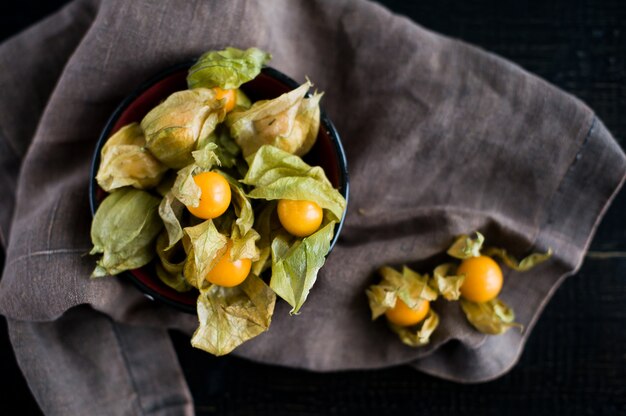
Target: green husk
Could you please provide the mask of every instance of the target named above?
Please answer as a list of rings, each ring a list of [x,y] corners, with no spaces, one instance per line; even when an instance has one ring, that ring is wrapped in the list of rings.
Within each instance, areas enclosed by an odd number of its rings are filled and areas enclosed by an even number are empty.
[[[393,308],[395,306],[398,296],[398,286],[387,281],[383,280],[380,284],[370,286],[366,291],[373,321],[385,313],[389,309]]]
[[[386,311],[395,307],[399,298],[410,308],[418,308],[423,301],[435,301],[438,293],[430,286],[430,281],[428,275],[422,275],[405,266],[401,272],[390,267],[384,266],[379,271],[382,278],[379,284],[370,286],[366,291],[373,320],[383,315]],[[416,325],[405,327],[388,322],[389,327],[396,333],[402,342],[409,346],[416,347],[428,344],[431,335],[437,327],[439,322],[438,316],[431,308],[426,318]]]
[[[263,146],[253,155],[247,159],[250,167],[242,182],[255,188],[247,194],[249,198],[272,200],[284,199],[297,200],[306,200],[316,202],[320,207],[329,211],[332,221],[338,222],[341,218],[346,206],[346,202],[342,195],[333,187],[319,167],[313,168],[304,162],[298,157],[272,146]]]
[[[312,178],[300,177],[287,177],[279,179],[270,185],[256,187],[247,195],[251,198],[257,199],[274,200],[286,199],[293,200],[303,200],[316,202],[321,208],[329,210],[332,215],[332,221],[339,221],[345,208],[345,199],[331,185],[316,180]]]
[[[259,276],[271,266],[271,244],[275,237],[280,234],[283,240],[288,246],[294,238],[289,235],[284,233],[276,212],[276,201],[269,201],[259,209],[259,213],[255,217],[254,229],[258,231],[260,237],[256,244],[259,251],[259,257],[252,265],[252,273]]]
[[[219,166],[220,161],[215,152],[218,146],[214,143],[207,143],[200,149],[192,152],[193,163],[190,164],[179,170],[177,173],[176,179],[171,189],[172,195],[186,206],[197,207],[199,204],[202,191],[195,181],[193,177],[203,172],[210,171],[215,165]]]
[[[437,299],[437,293],[429,284],[429,279],[428,275],[422,275],[405,266],[402,268],[402,275],[403,283],[398,292],[398,297],[410,308],[417,308],[422,300],[433,301]],[[384,269],[386,270],[381,270],[381,274],[388,272],[389,268]]]
[[[297,314],[305,301],[317,278],[318,273],[325,261],[325,257],[329,250],[334,231],[335,222],[330,222],[313,234],[301,240],[297,240],[292,244],[287,240],[279,236],[274,239],[271,246],[272,262],[272,275],[269,286],[282,298],[292,306],[291,314]]]
[[[156,264],[155,269],[157,277],[165,284],[175,290],[182,293],[187,292],[193,288],[185,279],[182,273],[178,273],[174,274],[167,272],[164,267],[160,264]]]
[[[190,69],[187,78],[187,84],[190,89],[218,87],[224,89],[232,89],[239,88],[240,85],[253,79],[259,74],[264,64],[268,62],[271,58],[270,54],[256,48],[250,48],[246,50],[242,50],[235,48],[229,47],[220,51],[210,51],[202,55]]]
[[[218,148],[218,145],[214,143],[208,142],[198,149],[192,152],[192,156],[196,164],[200,169],[204,170],[208,170],[215,166],[220,166],[221,162],[216,152]]]
[[[223,172],[220,172],[230,185],[231,191],[231,200],[237,219],[235,223],[237,229],[240,235],[244,235],[250,231],[254,224],[254,212],[250,201],[247,197],[240,183],[229,175]]]
[[[439,315],[430,309],[424,321],[416,326],[408,327],[399,326],[391,323],[389,323],[389,327],[395,332],[403,343],[411,347],[419,347],[429,344],[431,336],[439,325]]]
[[[304,98],[312,84],[308,81],[299,87],[272,100],[263,100],[255,102],[250,109],[233,111],[227,116],[226,123],[230,129],[230,133],[242,150],[245,157],[255,152],[263,145],[272,145],[290,153],[301,156],[307,153],[315,143],[320,125],[320,114],[319,103],[323,94],[317,93],[308,98]]]
[[[305,162],[299,157],[288,153],[274,146],[267,145],[260,148],[257,152],[246,159],[249,165],[249,169],[245,177],[242,182],[250,185],[261,186],[266,186],[271,184],[277,180],[284,177],[308,177],[321,182],[326,182],[330,183],[321,167],[312,167]]]
[[[117,274],[123,271],[141,267],[150,262],[155,255],[154,242],[163,226],[158,214],[159,199],[144,191],[128,188],[123,188],[114,191],[102,201],[96,212],[92,223],[91,236],[93,247],[90,254],[104,254],[97,262],[97,266],[91,277],[98,277]]]
[[[173,93],[163,102],[149,112],[144,118],[141,123],[147,142],[146,146],[155,157],[168,167],[178,169],[188,165],[193,162],[192,152],[196,149],[198,140],[212,133],[225,114],[220,103],[216,98],[214,90],[199,88],[192,90],[186,90]]]
[[[243,258],[251,259],[253,262],[259,259],[259,250],[256,245],[256,241],[258,241],[260,237],[259,233],[252,228],[254,223],[254,212],[251,204],[240,184],[234,179],[225,173],[220,172],[229,183],[231,190],[231,203],[234,208],[235,215],[237,218],[232,225],[231,238],[233,244],[230,252],[231,260],[234,261]]]
[[[227,354],[246,341],[257,336],[269,328],[275,305],[276,295],[262,280],[253,275],[249,275],[245,281],[236,287],[228,288],[213,285],[201,290],[197,303],[199,326],[193,335],[191,342],[192,346],[201,349],[217,356]]]
[[[240,89],[236,89],[235,92],[235,106],[234,110],[240,111],[249,109],[252,105],[251,101],[247,95]]]
[[[228,130],[221,125],[219,125],[213,133],[203,138],[201,138],[198,144],[198,149],[201,149],[213,144],[215,145],[214,152],[219,162],[217,165],[227,168],[231,168],[235,166],[241,154],[241,150],[228,133]]]
[[[182,242],[177,243],[174,247],[168,248],[168,238],[167,233],[163,232],[157,237],[156,248],[157,254],[162,265],[166,272],[174,274],[178,273],[182,274],[183,269],[186,261],[186,254],[183,249]]]
[[[460,289],[465,279],[465,276],[456,274],[457,265],[450,263],[446,263],[436,267],[433,272],[433,278],[434,284],[439,294],[449,301],[457,301],[461,295]]]
[[[502,301],[497,298],[487,302],[481,303],[472,302],[461,298],[461,306],[469,322],[479,331],[486,334],[496,335],[501,334],[513,327],[523,328],[521,324],[514,322],[515,316],[514,311]]]
[[[184,275],[187,281],[193,286],[199,289],[205,286],[205,277],[218,261],[220,257],[224,254],[228,240],[228,238],[218,232],[212,220],[207,220],[193,227],[187,227],[183,229],[185,236],[183,240],[188,257],[184,267]]]
[[[551,247],[548,249],[546,253],[533,253],[519,261],[513,256],[507,253],[506,249],[493,247],[489,247],[483,250],[483,255],[500,258],[509,268],[518,271],[526,271],[548,260],[553,255]]]
[[[433,301],[437,299],[437,292],[430,287],[428,275],[420,275],[405,265],[401,272],[385,265],[378,271],[382,278],[379,284],[370,286],[366,292],[368,296],[373,320],[395,306],[398,297],[410,308],[417,308],[422,300]]]
[[[388,266],[384,266],[378,271],[382,278],[379,284],[370,286],[366,291],[368,298],[373,320],[384,314],[387,310],[394,307],[398,298],[402,300],[410,308],[416,308],[422,300],[431,301],[437,299],[437,293],[430,287],[428,276],[419,274],[404,265],[402,273]]]
[[[107,192],[126,186],[132,186],[138,189],[147,189],[156,186],[161,180],[168,167],[161,163],[149,152],[145,148],[145,138],[141,127],[136,123],[132,123],[123,127],[107,140],[101,151],[101,160],[96,177],[99,186]]]
[[[178,171],[176,179],[171,189],[172,194],[174,195],[176,199],[186,206],[198,207],[202,192],[199,186],[195,182],[193,178],[198,168],[196,164],[191,164]]]
[[[185,292],[191,290],[192,286],[187,282],[183,275],[184,266],[186,259],[184,258],[178,262],[174,262],[178,252],[182,247],[180,242],[174,247],[168,248],[168,237],[167,233],[161,233],[157,240],[156,249],[160,262],[155,265],[156,273],[160,280],[168,286],[180,292]]]
[[[183,233],[181,222],[182,217],[185,207],[174,195],[170,190],[161,201],[158,211],[159,215],[163,222],[167,232],[168,240],[167,248],[169,249],[182,239]]]
[[[452,245],[447,251],[447,254],[451,256],[461,260],[473,257],[477,257],[481,255],[480,251],[484,242],[484,237],[480,232],[475,232],[476,236],[473,240],[469,235],[462,235],[458,237]]]
[[[259,259],[259,250],[256,245],[256,241],[258,241],[260,237],[258,233],[254,229],[250,229],[246,234],[242,235],[239,234],[238,228],[234,228],[231,235],[232,245],[230,253],[231,262],[241,259],[250,259],[253,263]]]

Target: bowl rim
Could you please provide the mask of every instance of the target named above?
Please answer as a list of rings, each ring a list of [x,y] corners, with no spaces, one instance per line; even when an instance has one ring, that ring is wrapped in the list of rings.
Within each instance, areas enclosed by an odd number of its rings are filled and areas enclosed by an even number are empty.
[[[97,171],[100,164],[100,153],[113,128],[123,113],[133,102],[154,85],[177,72],[190,68],[197,61],[193,59],[184,61],[170,66],[162,70],[141,83],[128,94],[115,109],[105,124],[95,145],[90,168],[89,193],[89,204],[92,217],[94,216],[97,208],[97,192],[99,188],[96,179]],[[349,198],[349,176],[346,155],[337,129],[329,118],[320,104],[320,128],[325,128],[336,153],[339,166],[339,191],[346,200],[346,207],[340,220],[337,224],[326,258],[330,255],[337,241],[343,226],[347,212],[347,206]],[[150,300],[156,300],[187,313],[196,314],[196,306],[183,303],[165,296],[146,285],[130,271],[125,271],[118,274],[127,278]],[[292,89],[297,88],[300,84],[285,74],[270,66],[264,66],[260,72],[275,79]]]

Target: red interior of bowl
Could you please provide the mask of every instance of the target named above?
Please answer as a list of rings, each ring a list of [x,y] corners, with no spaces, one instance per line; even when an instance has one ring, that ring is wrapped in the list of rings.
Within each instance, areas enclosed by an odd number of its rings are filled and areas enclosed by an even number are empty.
[[[132,122],[140,122],[147,113],[174,92],[186,89],[186,81],[187,69],[181,69],[162,78],[144,91],[121,112],[110,133],[112,135],[124,126]],[[331,128],[322,121],[317,140],[313,148],[303,159],[311,165],[322,166],[333,186],[340,187],[340,162],[331,138]],[[178,292],[161,282],[157,276],[152,263],[139,269],[131,270],[132,275],[145,286],[165,298],[189,306],[196,305],[197,291],[182,293]],[[254,101],[274,98],[293,89],[293,87],[265,73],[262,73],[253,80],[245,84],[240,88]],[[104,191],[98,188],[97,197],[99,202],[106,196]]]

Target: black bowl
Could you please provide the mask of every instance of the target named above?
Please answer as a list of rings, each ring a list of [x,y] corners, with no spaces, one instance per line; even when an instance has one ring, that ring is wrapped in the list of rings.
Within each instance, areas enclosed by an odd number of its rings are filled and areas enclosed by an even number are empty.
[[[123,100],[108,120],[95,147],[90,176],[90,208],[93,215],[106,194],[98,185],[95,179],[100,162],[101,149],[108,138],[122,127],[132,122],[139,122],[149,111],[174,92],[186,89],[186,77],[188,69],[193,65],[194,61],[189,61],[171,67],[159,73],[141,85]],[[333,124],[322,109],[320,128],[316,143],[304,159],[307,163],[322,167],[331,182],[348,201],[349,183],[346,158],[340,138]],[[127,278],[139,288],[149,299],[163,302],[185,312],[196,314],[197,291],[180,293],[161,282],[154,269],[154,264],[150,263],[144,267],[119,274],[120,278]],[[255,79],[241,86],[242,90],[254,101],[274,98],[299,86],[297,82],[273,68],[265,67]],[[334,246],[340,233],[345,217],[345,213],[336,227],[329,253]]]

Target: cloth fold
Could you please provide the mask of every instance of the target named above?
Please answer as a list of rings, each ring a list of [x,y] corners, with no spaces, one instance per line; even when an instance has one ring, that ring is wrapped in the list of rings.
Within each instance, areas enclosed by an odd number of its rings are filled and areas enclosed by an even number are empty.
[[[95,12],[95,5],[87,2],[74,3],[17,36],[2,44],[0,56],[0,82],[3,92],[0,103],[0,184],[4,192],[2,203],[0,207],[0,245],[6,250],[8,241],[20,167],[31,143],[41,115],[67,61],[92,23]]]
[[[234,353],[257,361],[323,371],[359,368],[378,368],[405,363],[432,374],[465,383],[492,379],[506,372],[516,362],[541,310],[563,278],[578,269],[598,221],[626,176],[626,158],[605,127],[583,103],[509,62],[464,43],[431,32],[375,4],[358,0],[187,2],[162,1],[77,0],[56,15],[0,46],[0,84],[5,92],[0,102],[0,181],[11,194],[0,205],[0,231],[8,254],[0,286],[0,310],[14,326],[29,325],[17,321],[54,321],[70,313],[77,320],[93,321],[96,312],[77,306],[86,304],[139,332],[149,326],[165,337],[164,328],[179,328],[191,334],[197,319],[148,300],[121,278],[88,279],[95,262],[88,256],[90,220],[87,195],[89,166],[96,139],[114,108],[134,87],[158,71],[210,49],[255,46],[273,53],[271,65],[302,82],[307,75],[325,94],[322,105],[339,130],[346,150],[351,180],[350,202],[344,229],[300,315],[290,317],[288,304],[278,302],[270,331],[239,347]],[[419,269],[431,258],[444,251],[455,235],[475,230],[485,233],[490,245],[503,246],[519,256],[532,249],[554,249],[554,259],[526,274],[507,271],[502,298],[513,307],[526,330],[493,337],[475,332],[455,304],[439,301],[433,306],[443,319],[429,346],[417,349],[405,347],[382,322],[371,322],[364,290],[375,281],[378,266],[408,264]],[[29,367],[39,363],[21,359],[28,379]]]
[[[8,321],[9,334],[18,362],[41,409],[47,414],[74,415],[194,415],[192,399],[176,357],[175,351],[166,330],[120,324],[86,306],[74,308],[55,321],[48,322]],[[89,374],[89,383],[85,382],[85,374]]]

